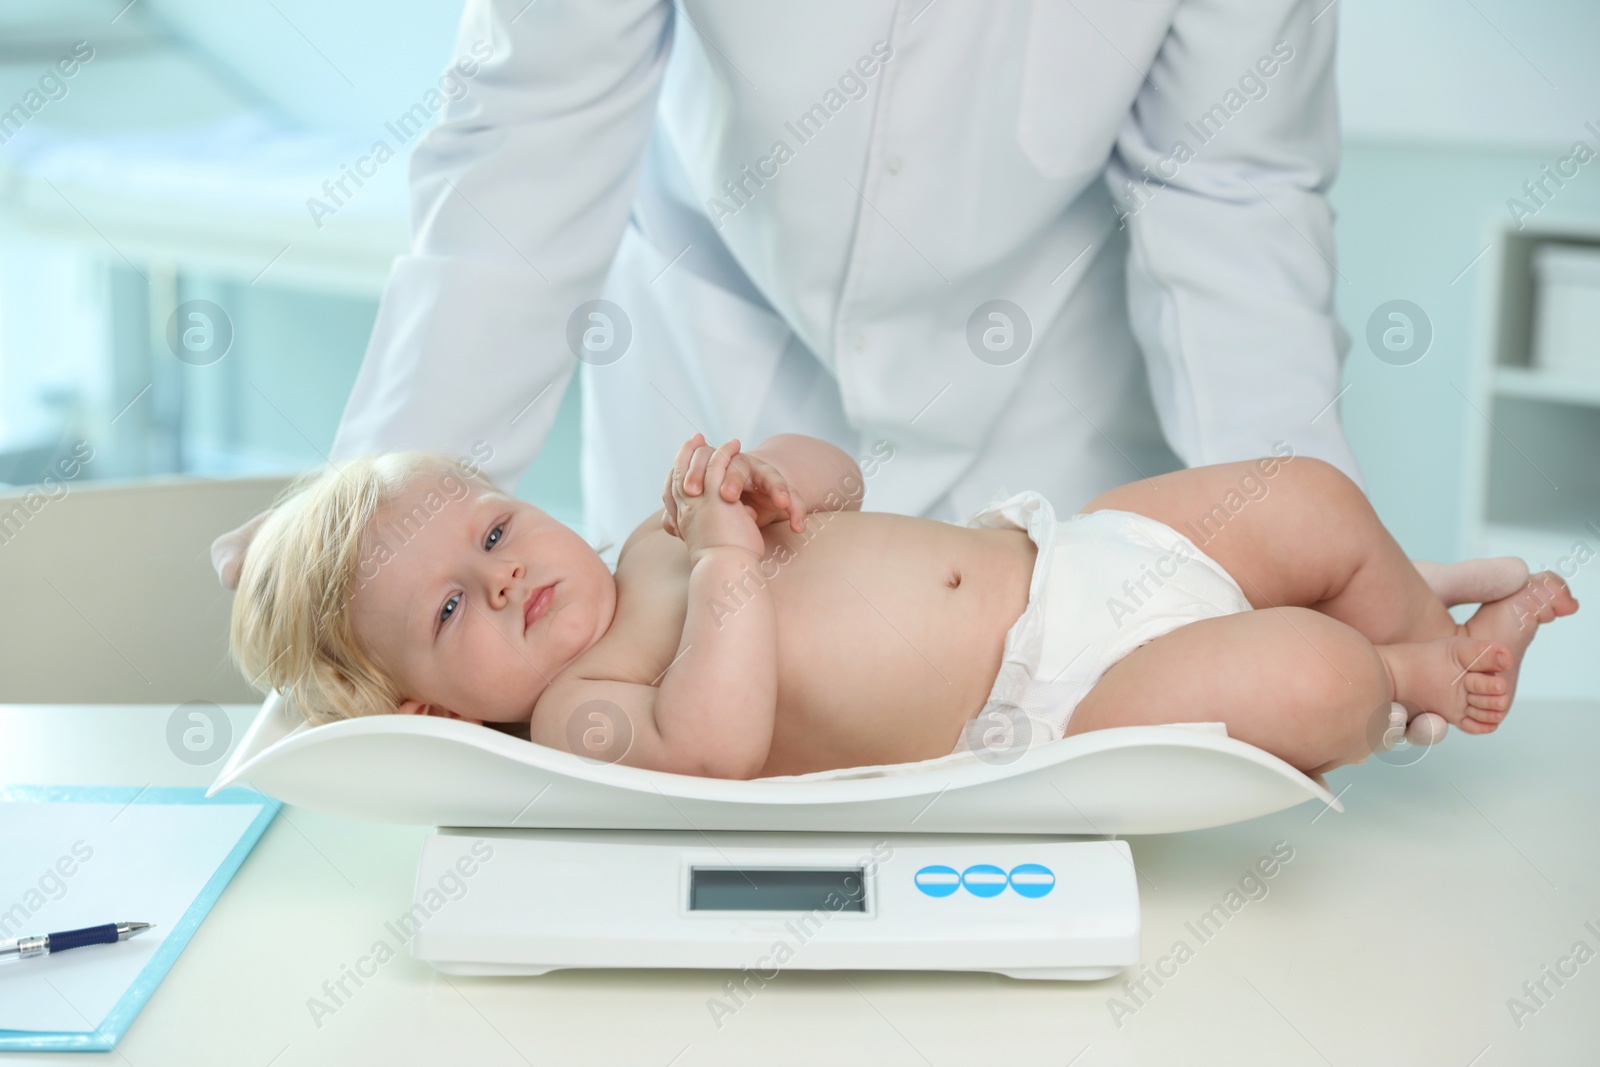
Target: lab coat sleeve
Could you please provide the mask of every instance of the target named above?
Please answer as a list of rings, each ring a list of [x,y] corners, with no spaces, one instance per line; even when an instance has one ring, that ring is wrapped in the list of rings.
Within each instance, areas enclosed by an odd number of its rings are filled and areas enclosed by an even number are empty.
[[[1339,136],[1334,64],[1337,13],[1326,0],[1183,0],[1116,142],[1105,176],[1129,236],[1127,282],[1130,323],[1144,353],[1158,416],[1173,450],[1190,466],[1268,455],[1282,441],[1295,451],[1327,460],[1360,481],[1334,402],[1349,341],[1333,312],[1335,265],[1332,209],[1325,195],[1338,170]]]
[[[513,492],[550,429],[578,362],[566,341],[567,321],[581,303],[597,298],[628,221],[671,42],[672,10],[669,0],[467,0],[453,57],[472,59],[492,49],[457,99],[446,103],[439,123],[416,142],[409,173],[412,248],[392,264],[368,347],[331,449],[335,461],[370,450],[427,449],[476,460],[499,487]]]

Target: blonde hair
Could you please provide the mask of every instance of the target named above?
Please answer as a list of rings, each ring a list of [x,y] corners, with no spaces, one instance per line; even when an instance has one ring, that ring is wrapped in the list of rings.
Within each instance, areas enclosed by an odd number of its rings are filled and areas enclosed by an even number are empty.
[[[231,616],[230,655],[252,685],[265,694],[277,689],[313,723],[394,712],[407,696],[356,640],[350,608],[357,581],[370,578],[376,549],[388,551],[381,541],[373,546],[374,518],[422,477],[437,473],[440,498],[460,501],[473,491],[500,491],[475,467],[436,452],[403,451],[363,455],[338,465],[299,474],[276,499],[271,513],[255,534],[246,552]]]

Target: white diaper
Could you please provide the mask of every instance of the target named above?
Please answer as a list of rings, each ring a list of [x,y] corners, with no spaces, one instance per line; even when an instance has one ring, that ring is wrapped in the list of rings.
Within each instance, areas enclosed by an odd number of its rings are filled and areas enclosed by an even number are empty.
[[[1048,499],[1029,489],[986,507],[963,524],[970,527],[1025,529],[1038,548],[1025,611],[1007,631],[1001,668],[984,707],[966,724],[953,752],[1006,753],[1062,738],[1073,710],[1109,668],[1138,647],[1187,623],[1252,609],[1236,580],[1184,535],[1159,521],[1129,511],[1101,510],[1058,521]]]

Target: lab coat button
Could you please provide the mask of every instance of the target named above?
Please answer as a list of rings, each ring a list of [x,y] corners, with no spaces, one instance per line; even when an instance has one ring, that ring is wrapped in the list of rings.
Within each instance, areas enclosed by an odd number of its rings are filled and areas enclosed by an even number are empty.
[[[900,171],[904,161],[900,155],[890,155],[885,162],[885,168],[891,174],[896,174]]]
[[[863,350],[866,345],[866,339],[864,334],[860,331],[853,331],[850,336],[849,341],[852,348],[857,351]]]

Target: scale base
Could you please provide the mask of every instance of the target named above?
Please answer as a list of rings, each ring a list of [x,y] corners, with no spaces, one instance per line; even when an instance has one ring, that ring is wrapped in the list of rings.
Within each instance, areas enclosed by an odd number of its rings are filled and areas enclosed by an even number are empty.
[[[429,960],[428,964],[441,973],[466,977],[533,977],[574,968],[569,966],[545,966],[511,965]],[[1059,980],[1092,981],[1115,977],[1123,972],[1123,966],[1101,967],[1050,967],[997,970],[990,972],[1018,980]],[[879,970],[886,968],[861,968]],[[923,970],[936,970],[930,967]]]
[[[1023,980],[1101,980],[1139,961],[1139,902],[1131,851],[1123,840],[1032,835],[442,828],[424,840],[412,913],[412,954],[444,973],[468,976],[532,976],[570,968],[692,968],[743,971],[736,985],[758,987],[784,970],[911,970],[991,972]]]

